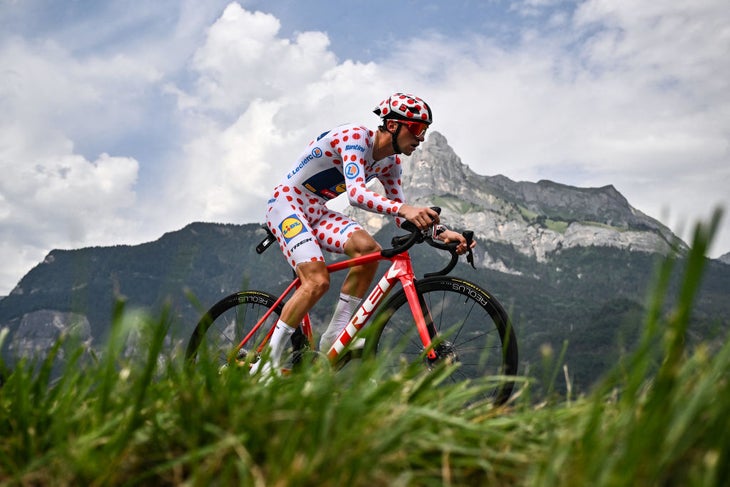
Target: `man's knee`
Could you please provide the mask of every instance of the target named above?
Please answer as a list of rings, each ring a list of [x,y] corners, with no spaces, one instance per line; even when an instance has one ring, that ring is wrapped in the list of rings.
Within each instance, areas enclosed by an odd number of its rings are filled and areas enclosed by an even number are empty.
[[[328,291],[330,284],[330,278],[324,263],[319,262],[315,263],[300,264],[297,269],[297,273],[301,281],[301,286],[311,293],[316,296],[322,296]]]
[[[324,273],[323,275],[318,275],[309,280],[309,285],[315,295],[321,296],[325,294],[329,290],[330,284],[330,280],[328,274]]]
[[[350,237],[345,246],[345,251],[348,256],[353,257],[357,257],[371,253],[378,252],[382,249],[380,246],[370,234],[364,230],[358,230]]]

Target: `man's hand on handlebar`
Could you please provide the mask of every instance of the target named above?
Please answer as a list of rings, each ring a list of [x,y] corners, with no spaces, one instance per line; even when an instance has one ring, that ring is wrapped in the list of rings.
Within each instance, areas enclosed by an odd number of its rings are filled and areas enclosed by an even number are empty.
[[[425,207],[416,207],[405,204],[403,204],[398,212],[398,216],[399,216],[414,224],[420,230],[425,230],[431,225],[439,223],[439,214],[431,208]]]
[[[424,242],[438,249],[450,251],[451,261],[445,268],[437,272],[425,274],[426,277],[447,274],[454,268],[458,261],[458,256],[466,254],[468,264],[475,268],[474,258],[472,250],[476,244],[473,231],[469,230],[459,233],[448,229],[438,223],[441,209],[437,207],[426,208],[422,207],[412,207],[403,203],[397,215],[407,220],[401,223],[401,228],[411,233],[407,235],[395,236],[392,240],[392,248],[381,250],[382,257],[391,258],[400,253],[408,251],[414,244]],[[431,235],[425,235],[425,230],[429,228],[433,231]]]
[[[468,250],[466,238],[462,234],[455,231],[450,230],[446,229],[439,234],[437,238],[445,243],[459,242],[456,248],[456,252],[459,256],[465,254]],[[477,242],[472,239],[470,247],[474,248]]]

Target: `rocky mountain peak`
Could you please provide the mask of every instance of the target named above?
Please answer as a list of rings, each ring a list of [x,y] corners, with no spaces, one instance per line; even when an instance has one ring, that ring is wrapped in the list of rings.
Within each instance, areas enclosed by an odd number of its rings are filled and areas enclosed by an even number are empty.
[[[431,132],[428,137],[410,157],[403,157],[404,174],[402,179],[407,201],[412,204],[433,205],[443,207],[442,219],[452,228],[473,228],[486,249],[490,241],[511,246],[523,254],[544,262],[553,253],[565,248],[581,246],[600,246],[620,248],[633,251],[666,253],[687,248],[668,228],[632,207],[624,196],[612,185],[596,188],[582,188],[545,180],[536,182],[514,181],[503,175],[480,175],[471,170],[453,150],[444,136],[438,132]],[[382,217],[353,209],[351,213],[374,232],[385,224]],[[491,259],[487,252],[482,261],[484,266],[509,271],[497,258]]]
[[[404,175],[408,182],[407,187],[416,190],[420,188],[425,189],[432,188],[435,183],[440,191],[454,194],[459,191],[462,182],[473,178],[476,174],[471,171],[449,145],[446,138],[438,132],[431,132],[426,140],[412,156],[404,158]]]

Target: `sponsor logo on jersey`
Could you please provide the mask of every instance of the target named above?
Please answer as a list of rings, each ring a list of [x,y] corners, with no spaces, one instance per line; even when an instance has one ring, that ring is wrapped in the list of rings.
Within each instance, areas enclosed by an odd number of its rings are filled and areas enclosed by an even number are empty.
[[[343,228],[342,229],[340,232],[342,235],[346,234],[347,230],[351,227],[358,224],[355,222],[351,222]]]
[[[346,144],[345,150],[356,150],[361,152],[365,152],[365,148],[363,146],[356,144],[348,144],[347,146]]]
[[[287,243],[297,236],[303,233],[307,233],[307,231],[299,217],[294,214],[291,215],[283,220],[279,227],[282,233],[282,235]]]
[[[358,166],[354,163],[349,163],[345,168],[345,174],[348,179],[352,179],[358,176],[360,171]]]
[[[287,174],[287,179],[290,179],[308,164],[312,160],[316,158],[321,158],[323,154],[321,148],[317,147],[312,149],[311,153],[302,159],[299,163],[292,171]]]
[[[318,141],[320,140],[327,135],[330,131],[325,131],[327,132],[324,132],[318,136],[316,140]]]
[[[299,247],[307,243],[312,241],[312,237],[302,240],[294,245],[291,249],[291,253],[292,252]]]
[[[303,183],[304,187],[313,193],[327,200],[333,199],[341,193],[345,191],[346,187],[344,178],[340,169],[336,167],[332,167],[323,171],[314,174]]]

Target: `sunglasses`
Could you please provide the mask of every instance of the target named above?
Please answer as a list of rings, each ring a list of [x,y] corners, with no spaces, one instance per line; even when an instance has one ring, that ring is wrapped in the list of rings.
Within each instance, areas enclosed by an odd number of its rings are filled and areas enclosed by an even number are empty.
[[[413,135],[418,138],[423,137],[428,127],[427,123],[415,121],[404,121],[398,120],[397,123],[401,124],[406,126],[409,132]]]

